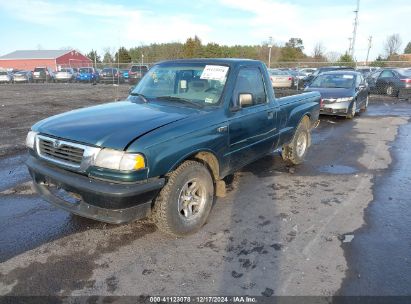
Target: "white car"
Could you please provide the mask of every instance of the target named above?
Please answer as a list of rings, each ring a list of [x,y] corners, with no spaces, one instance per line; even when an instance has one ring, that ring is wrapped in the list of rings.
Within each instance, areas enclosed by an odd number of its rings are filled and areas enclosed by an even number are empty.
[[[277,69],[268,69],[268,71],[273,88],[291,88],[293,85],[293,76],[286,71],[281,70]]]
[[[13,78],[12,73],[11,73],[7,71],[0,71],[0,83],[11,83],[13,82]]]
[[[56,72],[55,77],[56,82],[71,82],[75,80],[75,73],[73,69],[71,68],[62,68],[60,71]]]
[[[298,71],[306,76],[312,75],[317,69],[318,68],[304,68],[302,69],[301,69]]]

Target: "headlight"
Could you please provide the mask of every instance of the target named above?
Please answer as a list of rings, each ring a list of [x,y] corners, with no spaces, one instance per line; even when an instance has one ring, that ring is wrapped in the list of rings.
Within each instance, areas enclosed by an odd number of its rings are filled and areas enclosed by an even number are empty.
[[[37,133],[38,132],[33,131],[29,131],[26,138],[26,146],[29,148],[34,150],[35,148],[35,141]]]
[[[94,162],[94,166],[110,169],[124,171],[134,171],[146,168],[145,161],[143,154],[133,153],[126,153],[126,152],[109,149],[102,149],[98,154]]]
[[[337,97],[336,102],[345,102],[352,101],[353,99],[353,97],[347,97],[343,98],[338,98]]]

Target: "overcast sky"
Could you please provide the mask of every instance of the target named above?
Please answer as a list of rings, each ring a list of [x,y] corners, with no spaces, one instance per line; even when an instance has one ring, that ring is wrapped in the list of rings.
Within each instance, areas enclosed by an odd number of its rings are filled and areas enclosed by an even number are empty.
[[[101,0],[79,1],[25,0],[0,0],[0,56],[18,49],[58,49],[68,46],[74,47],[85,53],[95,48],[101,54],[106,47],[117,48],[119,45],[129,47],[145,44],[177,41],[183,42],[190,36],[198,35],[204,43],[213,42],[230,45],[239,44],[260,44],[272,36],[275,43],[282,45],[291,37],[298,37],[303,39],[306,54],[311,54],[315,44],[321,42],[328,51],[343,53],[347,50],[352,32],[356,0],[227,0],[162,0],[106,1]],[[369,58],[374,58],[383,52],[383,44],[386,37],[394,33],[399,33],[403,41],[401,52],[411,37],[411,0],[361,0],[356,48],[356,56],[358,60],[365,60],[369,36],[373,35],[373,44]]]

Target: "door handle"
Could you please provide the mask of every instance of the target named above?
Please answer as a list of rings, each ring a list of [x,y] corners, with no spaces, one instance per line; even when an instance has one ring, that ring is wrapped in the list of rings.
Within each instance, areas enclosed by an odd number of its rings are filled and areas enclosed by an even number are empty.
[[[274,115],[273,111],[268,111],[267,114],[267,118],[269,119],[273,119]]]
[[[228,128],[228,126],[222,126],[217,128],[217,132],[222,133],[227,132]]]

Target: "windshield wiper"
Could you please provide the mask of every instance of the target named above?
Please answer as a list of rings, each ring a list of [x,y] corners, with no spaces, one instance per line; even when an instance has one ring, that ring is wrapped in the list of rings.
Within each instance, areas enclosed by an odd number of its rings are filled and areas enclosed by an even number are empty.
[[[199,108],[203,108],[203,106],[199,104],[188,99],[174,96],[159,96],[155,98],[161,100],[163,100],[162,99],[174,101],[180,102],[192,105]]]
[[[148,103],[148,101],[145,95],[139,93],[135,93],[133,92],[128,95],[140,97],[144,102],[144,103]]]

